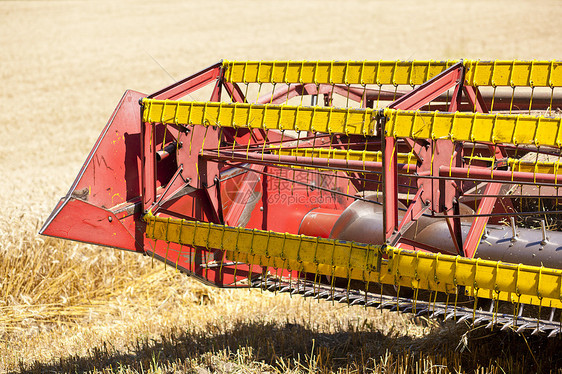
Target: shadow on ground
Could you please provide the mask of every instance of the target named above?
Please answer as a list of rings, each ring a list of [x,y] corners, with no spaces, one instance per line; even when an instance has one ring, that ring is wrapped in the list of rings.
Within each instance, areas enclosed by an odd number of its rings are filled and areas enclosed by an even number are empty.
[[[525,337],[507,332],[492,332],[481,329],[469,331],[465,328],[445,324],[435,328],[430,334],[419,338],[400,336],[392,332],[366,331],[352,328],[332,333],[315,332],[313,328],[291,323],[281,325],[264,322],[242,322],[227,330],[218,326],[209,325],[202,332],[176,331],[157,340],[134,341],[126,353],[116,351],[106,345],[93,349],[85,356],[62,357],[56,362],[47,364],[36,362],[20,371],[27,373],[102,371],[107,372],[192,372],[197,373],[220,372],[258,372],[317,371],[322,372],[343,371],[384,373],[459,372],[470,372],[497,373],[508,372],[519,373],[556,371],[562,363],[558,353],[562,345],[559,338],[549,339],[542,337]]]

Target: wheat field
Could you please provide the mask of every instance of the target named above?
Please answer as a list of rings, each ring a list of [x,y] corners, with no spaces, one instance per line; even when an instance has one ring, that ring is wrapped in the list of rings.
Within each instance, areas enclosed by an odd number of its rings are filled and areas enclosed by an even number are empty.
[[[559,59],[562,4],[558,1],[392,1],[249,1],[186,1],[0,1],[0,174],[0,200],[3,214],[0,218],[0,370],[4,372],[71,372],[146,373],[175,372],[209,373],[310,372],[433,373],[457,372],[514,373],[561,371],[560,340],[521,336],[428,321],[408,315],[340,305],[254,291],[233,291],[210,288],[145,257],[116,250],[38,236],[38,230],[60,197],[64,195],[125,88],[150,93],[223,59],[235,60],[284,59],[332,60],[383,59]]]

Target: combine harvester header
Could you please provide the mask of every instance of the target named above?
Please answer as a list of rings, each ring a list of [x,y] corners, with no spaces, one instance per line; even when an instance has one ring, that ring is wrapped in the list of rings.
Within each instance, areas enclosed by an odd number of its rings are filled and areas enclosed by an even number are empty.
[[[554,61],[257,61],[235,62],[223,61],[149,96],[127,90],[65,197],[61,199],[40,232],[47,235],[141,252],[158,259],[206,283],[222,287],[254,287],[452,319],[555,336],[562,331],[562,224],[558,193],[562,148],[561,114],[553,109],[562,106],[562,62]]]

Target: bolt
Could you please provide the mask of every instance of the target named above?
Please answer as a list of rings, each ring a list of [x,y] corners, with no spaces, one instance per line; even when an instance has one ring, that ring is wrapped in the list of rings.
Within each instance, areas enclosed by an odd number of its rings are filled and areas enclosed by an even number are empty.
[[[112,216],[109,216],[108,219],[109,222],[112,222],[113,219]]]

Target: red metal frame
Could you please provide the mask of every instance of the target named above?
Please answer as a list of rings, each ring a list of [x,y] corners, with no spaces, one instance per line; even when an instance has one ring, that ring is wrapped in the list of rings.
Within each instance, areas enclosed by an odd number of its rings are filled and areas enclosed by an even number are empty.
[[[156,168],[156,150],[155,127],[153,124],[143,122],[141,131],[142,135],[141,158],[142,156],[142,183],[143,195],[142,193],[143,210],[147,212],[156,200],[156,177],[157,173]]]
[[[421,85],[416,89],[407,94],[402,96],[391,104],[390,103],[389,108],[407,110],[416,110],[426,105],[433,100],[457,85],[462,85],[462,78],[464,75],[464,68],[462,62],[460,62],[452,66],[440,74],[429,80]]]
[[[148,96],[150,98],[162,100],[168,99],[169,100],[176,100],[207,85],[221,76],[222,68],[222,61],[199,72],[173,84]]]
[[[464,73],[463,63],[459,63],[452,66],[447,70],[421,85],[416,89],[407,94],[402,96],[391,104],[390,103],[389,108],[406,110],[416,110],[426,105],[431,101],[456,86],[451,107],[455,108],[460,103],[461,99],[462,86]],[[398,231],[398,188],[397,183],[398,177],[396,139],[390,134],[386,134],[383,126],[382,131],[383,163],[384,167],[383,176],[384,203],[383,204],[385,234],[387,241]],[[435,211],[441,211],[438,205],[439,201],[439,186],[431,180],[433,194],[432,199]],[[455,227],[455,230],[460,230],[460,228]]]
[[[477,249],[483,232],[489,219],[487,214],[491,213],[496,202],[497,198],[495,197],[500,191],[502,185],[498,183],[488,183],[483,194],[484,196],[481,201],[476,214],[483,214],[476,218],[471,226],[465,242],[463,250],[466,257],[473,258]],[[493,195],[490,197],[486,196],[488,195]]]
[[[388,241],[394,233],[398,231],[398,185],[397,181],[398,177],[396,139],[391,136],[384,136],[383,141],[383,192],[384,196],[383,201],[384,227],[385,237]]]
[[[60,202],[42,230],[44,234],[145,252],[188,272],[206,282],[222,286],[239,286],[237,280],[262,271],[262,267],[225,263],[224,251],[202,248],[192,248],[162,241],[156,242],[145,238],[142,214],[150,209],[165,216],[285,232],[298,233],[304,221],[308,226],[313,219],[312,211],[326,211],[325,225],[333,225],[337,217],[351,202],[354,193],[370,191],[366,184],[383,186],[384,237],[387,243],[405,248],[435,252],[441,250],[401,236],[415,221],[428,214],[445,218],[458,254],[473,257],[489,219],[488,215],[496,207],[501,184],[493,181],[554,184],[560,183],[555,175],[490,169],[484,162],[466,166],[463,160],[464,144],[443,140],[396,139],[391,133],[385,133],[385,118],[379,115],[380,141],[340,134],[327,136],[321,140],[322,146],[383,152],[383,162],[376,162],[280,155],[255,151],[246,152],[247,144],[258,145],[270,142],[278,144],[283,135],[256,130],[188,126],[188,131],[178,126],[142,122],[138,103],[143,94],[127,92],[92,150],[67,196]],[[403,110],[418,110],[437,100],[445,110],[456,111],[471,106],[471,110],[487,112],[487,102],[476,87],[464,86],[464,68],[460,62],[408,93],[367,89],[348,85],[282,84],[270,94],[260,96],[257,102],[278,104],[296,96],[323,94],[329,102],[334,93],[366,106],[371,106],[373,100],[394,100],[388,107]],[[207,85],[214,84],[210,101],[221,101],[223,88],[234,102],[248,102],[239,84],[225,81],[221,63],[219,63],[148,96],[157,99],[178,99]],[[477,214],[463,243],[458,199],[467,186],[476,181],[488,181]],[[507,151],[501,146],[485,144],[482,152],[501,159],[506,157]],[[160,145],[181,147],[183,141],[183,148],[160,161],[155,158]],[[418,164],[398,164],[398,152],[412,149]],[[298,146],[317,147],[319,139],[309,137],[298,139]],[[235,169],[244,170],[229,181],[220,175]],[[310,232],[327,237],[330,231],[311,225]],[[408,204],[406,214],[400,219],[399,208],[402,203]],[[317,178],[309,186],[301,186],[296,181]],[[406,199],[398,192],[413,191],[414,199]],[[256,196],[260,199],[251,201],[253,210],[247,211],[249,200]],[[323,169],[320,173],[310,174],[309,168]],[[453,88],[450,103],[445,99]],[[289,187],[285,181],[294,180]],[[331,189],[339,193],[325,193]]]
[[[254,152],[245,153],[241,152],[235,152],[223,150],[219,153],[212,151],[203,151],[202,156],[204,158],[224,161],[239,162],[246,162],[254,164],[270,165],[277,164],[296,166],[309,167],[343,169],[349,169],[360,172],[379,172],[383,170],[383,163],[379,162],[341,159],[332,159],[316,157],[278,155]],[[402,164],[398,164],[392,167],[397,171],[414,173],[417,169],[417,165]]]
[[[404,242],[404,239],[402,238],[402,234],[407,231],[410,226],[416,222],[429,207],[428,205],[425,205],[421,197],[423,191],[423,187],[420,187],[412,200],[397,229],[397,230],[388,241],[390,245],[395,245],[401,241]]]

